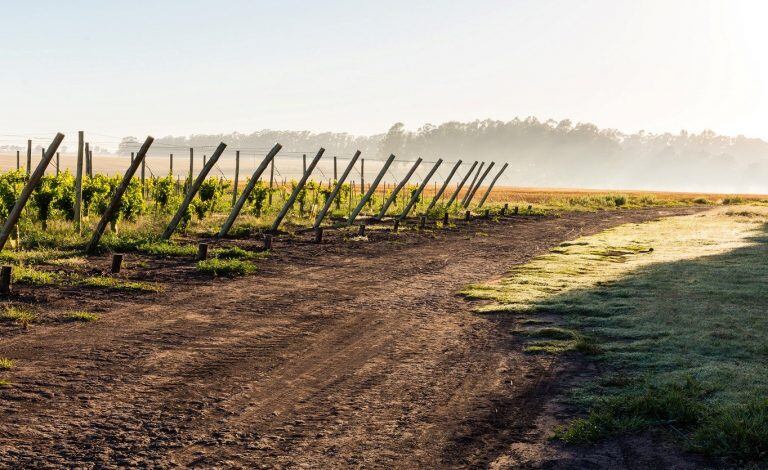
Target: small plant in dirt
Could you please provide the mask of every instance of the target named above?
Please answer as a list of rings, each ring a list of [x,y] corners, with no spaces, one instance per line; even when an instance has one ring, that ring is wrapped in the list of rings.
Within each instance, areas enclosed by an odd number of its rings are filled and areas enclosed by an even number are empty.
[[[0,370],[9,370],[13,368],[14,366],[14,361],[8,358],[2,357],[0,357]]]
[[[197,267],[198,271],[215,275],[228,275],[232,276],[249,274],[255,272],[256,268],[251,262],[235,259],[227,259],[211,258],[213,259],[204,260],[197,263]]]
[[[95,314],[85,311],[73,311],[68,313],[64,317],[64,321],[71,322],[90,322],[98,320],[99,316]]]
[[[8,306],[0,315],[0,320],[7,322],[13,322],[26,328],[32,323],[37,322],[37,315],[32,311],[25,307],[17,306]]]
[[[160,286],[151,283],[135,281],[123,281],[112,277],[93,276],[80,279],[78,284],[90,287],[104,288],[122,291],[158,292],[161,290]]]

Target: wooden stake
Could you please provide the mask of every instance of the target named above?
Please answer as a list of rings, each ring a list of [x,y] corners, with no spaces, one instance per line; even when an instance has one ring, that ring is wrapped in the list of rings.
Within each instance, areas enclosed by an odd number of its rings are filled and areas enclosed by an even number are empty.
[[[203,242],[202,242],[198,244],[198,249],[196,257],[196,261],[202,261],[207,259],[208,251],[208,244]]]
[[[358,236],[363,237],[361,236],[365,236],[365,231],[366,227],[365,224],[360,224],[358,228]]]
[[[264,250],[271,250],[272,248],[273,239],[273,235],[268,233],[264,235]]]
[[[365,190],[364,166],[364,158],[359,159],[361,163],[360,176],[360,190],[361,194],[364,194]]]
[[[20,152],[18,149],[16,152],[16,169],[19,170],[20,170]]]
[[[391,154],[385,163],[377,176],[365,194],[358,203],[354,210],[352,210],[347,221],[347,225],[352,225],[366,203],[373,194],[376,188],[381,181],[389,167],[390,167],[395,158],[395,154]],[[354,192],[354,188],[350,193],[350,204],[351,206],[352,195]]]
[[[169,175],[172,176],[173,176],[173,161],[174,157],[173,153],[170,153],[169,156]]]
[[[220,143],[211,158],[207,162],[190,188],[185,197],[171,221],[161,237],[162,239],[167,240],[173,234],[192,200],[200,189],[200,187],[208,174],[226,148],[226,144]]]
[[[0,251],[2,250],[11,234],[21,214],[33,191],[39,182],[52,158],[64,138],[64,134],[58,133],[53,140],[46,153],[35,170],[30,176],[24,187],[14,203],[14,205],[6,219],[0,234]]]
[[[12,271],[12,267],[8,265],[3,265],[5,266],[0,267],[0,294],[6,295],[10,294],[11,277]]]
[[[321,227],[316,227],[315,230],[315,243],[319,244],[322,243],[323,232],[323,228]]]
[[[59,176],[60,172],[60,155],[58,151],[56,154],[56,176]]]
[[[112,274],[116,274],[120,273],[124,254],[118,254],[116,253],[112,255],[111,272]]]
[[[31,173],[32,157],[32,141],[28,139],[27,152],[27,158],[26,173],[27,177],[29,177]]]
[[[127,189],[133,177],[139,166],[144,160],[145,156],[154,140],[152,136],[148,136],[140,149],[133,162],[126,171],[120,183],[113,194],[110,202],[102,216],[98,224],[86,249],[87,254],[93,254],[98,246],[100,239],[106,227],[119,208],[120,200]]]
[[[84,147],[84,131],[78,131],[78,149],[76,166],[75,185],[75,198],[74,215],[75,229],[79,234],[81,230],[82,208],[82,191],[83,169]]]

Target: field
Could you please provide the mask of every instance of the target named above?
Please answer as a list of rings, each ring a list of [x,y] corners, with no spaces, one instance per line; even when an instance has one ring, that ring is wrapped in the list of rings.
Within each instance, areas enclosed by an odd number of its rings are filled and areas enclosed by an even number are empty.
[[[395,185],[374,193],[353,226],[344,222],[363,196],[359,187],[345,186],[333,202],[321,239],[311,228],[333,185],[259,182],[227,237],[215,238],[233,203],[231,181],[208,177],[170,240],[161,236],[191,183],[174,177],[133,179],[120,207],[93,254],[84,251],[119,179],[96,174],[83,180],[84,206],[80,230],[72,219],[71,174],[47,175],[29,202],[0,260],[12,268],[11,293],[3,297],[0,324],[0,400],[3,404],[0,459],[11,466],[319,466],[569,466],[575,461],[610,469],[625,461],[684,467],[758,462],[765,457],[764,380],[759,371],[765,355],[764,320],[760,315],[766,275],[763,231],[768,215],[762,196],[495,188],[484,206],[446,207],[447,195],[427,212],[437,187],[428,185],[398,229],[392,225],[418,186],[405,186],[382,221],[374,218]],[[26,179],[14,171],[0,175],[6,216]],[[683,402],[676,416],[661,416],[646,407],[666,408],[671,396]],[[294,194],[295,200],[279,230],[271,230],[276,216]],[[119,274],[110,272],[113,253],[125,255]],[[751,443],[748,447],[722,437],[736,431]],[[207,257],[198,260],[198,243],[208,244]]]

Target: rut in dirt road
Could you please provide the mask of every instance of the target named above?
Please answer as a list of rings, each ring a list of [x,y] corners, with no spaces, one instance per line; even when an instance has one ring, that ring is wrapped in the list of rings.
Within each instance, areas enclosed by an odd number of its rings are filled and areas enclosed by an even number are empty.
[[[0,343],[0,354],[17,360],[13,388],[1,392],[3,405],[0,435],[0,463],[9,466],[46,466],[150,465],[159,467],[227,465],[238,466],[285,466],[295,464],[318,466],[468,466],[489,464],[513,442],[530,438],[531,427],[552,380],[552,358],[523,356],[510,331],[511,321],[472,315],[471,306],[455,293],[469,283],[490,280],[565,240],[620,224],[691,211],[657,209],[576,214],[536,219],[518,218],[429,234],[394,236],[380,241],[291,246],[262,262],[258,274],[234,280],[219,279],[185,287],[183,280],[149,303],[124,299],[111,305],[100,321],[86,325],[40,325]]]

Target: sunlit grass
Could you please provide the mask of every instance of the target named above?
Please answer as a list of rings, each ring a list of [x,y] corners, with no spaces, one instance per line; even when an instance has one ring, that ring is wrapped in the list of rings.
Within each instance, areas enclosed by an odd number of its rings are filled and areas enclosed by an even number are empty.
[[[63,318],[65,321],[76,322],[91,322],[95,321],[99,319],[98,315],[85,311],[73,311],[65,314]]]
[[[31,310],[25,307],[19,306],[7,306],[0,314],[0,320],[7,322],[12,322],[24,327],[26,327],[37,321],[37,315]]]

